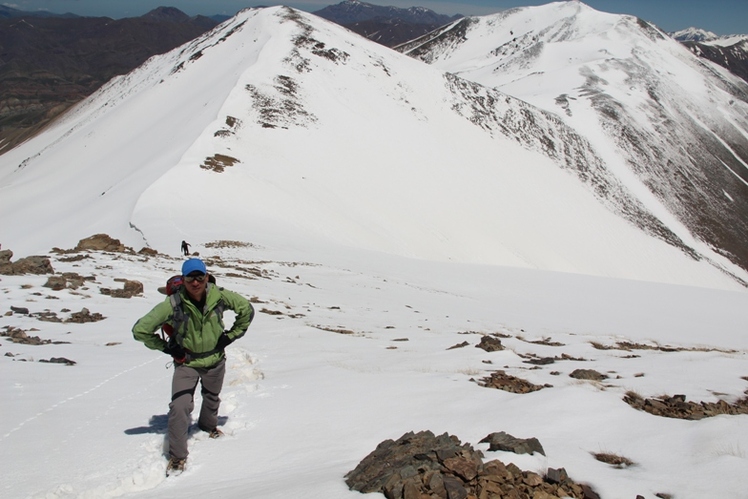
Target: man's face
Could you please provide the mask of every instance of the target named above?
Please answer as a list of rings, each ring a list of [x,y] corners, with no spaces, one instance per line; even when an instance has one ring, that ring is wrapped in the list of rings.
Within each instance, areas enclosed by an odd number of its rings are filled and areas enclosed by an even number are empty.
[[[196,301],[201,301],[204,296],[208,282],[208,274],[204,274],[196,271],[184,276],[184,286],[189,296]]]

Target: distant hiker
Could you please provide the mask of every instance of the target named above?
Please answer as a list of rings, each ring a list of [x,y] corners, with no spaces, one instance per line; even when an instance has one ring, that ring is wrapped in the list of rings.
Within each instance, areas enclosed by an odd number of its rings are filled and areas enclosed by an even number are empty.
[[[182,251],[184,256],[189,256],[189,248],[190,244],[183,240],[181,243],[181,251]]]
[[[223,433],[217,427],[221,392],[225,371],[225,348],[231,343],[244,335],[254,316],[254,309],[248,300],[237,293],[217,286],[211,280],[204,262],[196,257],[185,261],[182,266],[182,284],[169,288],[171,294],[147,314],[136,322],[132,330],[135,339],[142,342],[150,349],[162,351],[174,358],[174,369],[168,419],[169,460],[166,473],[183,471],[188,453],[187,442],[197,383],[201,382],[202,403],[197,426],[212,438],[219,438]],[[224,330],[222,315],[225,308],[234,311],[236,315],[233,325],[229,330]],[[162,326],[169,334],[167,339],[155,334]]]

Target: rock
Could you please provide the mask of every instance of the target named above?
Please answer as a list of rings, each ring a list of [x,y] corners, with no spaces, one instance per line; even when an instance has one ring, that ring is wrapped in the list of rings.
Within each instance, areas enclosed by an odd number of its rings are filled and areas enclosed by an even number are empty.
[[[444,434],[437,437],[430,430],[417,433],[409,432],[396,441],[385,440],[353,470],[346,475],[346,482],[351,489],[364,493],[381,492],[387,499],[525,499],[595,498],[594,491],[588,487],[573,483],[563,470],[549,470],[551,477],[545,477],[530,471],[523,471],[513,464],[506,465],[498,460],[482,463],[482,453],[473,449],[469,444],[462,444],[456,437]]]
[[[137,253],[141,255],[152,256],[157,256],[159,252],[151,248],[145,247],[144,247]]]
[[[10,264],[13,254],[11,250],[0,250],[0,265],[6,264]]]
[[[594,370],[588,369],[575,369],[569,376],[576,379],[597,381],[601,381],[609,377]]]
[[[545,456],[544,450],[538,439],[534,437],[529,439],[519,439],[502,431],[497,433],[490,434],[480,441],[480,443],[489,443],[489,451],[506,451],[518,454],[533,454],[537,452]]]
[[[10,309],[13,313],[28,315],[29,313],[29,309],[24,307],[17,307],[11,306]]]
[[[70,318],[63,322],[70,323],[80,323],[97,322],[105,319],[105,317],[99,313],[91,313],[88,309],[84,307],[81,311],[71,314]]]
[[[499,351],[504,350],[505,347],[502,344],[500,339],[493,336],[483,335],[478,345],[476,345],[476,348],[481,348],[488,352]]]
[[[42,359],[40,359],[39,362],[46,363],[56,363],[68,365],[73,366],[71,365],[76,365],[76,362],[63,357],[54,357],[48,360]]]
[[[65,289],[67,286],[67,279],[63,276],[54,275],[49,277],[47,281],[43,286],[44,287],[50,288],[57,291]]]
[[[117,239],[112,238],[106,234],[97,234],[80,240],[75,249],[77,251],[83,251],[87,250],[92,251],[101,251],[118,252],[122,253],[127,252],[133,252],[132,249],[125,246]]]
[[[124,282],[122,289],[118,289],[100,288],[101,295],[102,294],[118,298],[132,298],[133,296],[140,295],[145,291],[142,282],[124,279],[114,279],[117,281]]]
[[[748,397],[743,398],[731,404],[723,400],[716,402],[687,402],[685,395],[677,395],[660,399],[648,398],[643,398],[634,392],[627,392],[623,400],[636,409],[645,411],[653,415],[688,420],[698,420],[719,415],[731,415],[748,414]]]
[[[502,370],[491,373],[490,377],[484,378],[478,382],[480,386],[499,389],[509,392],[523,394],[528,393],[542,389],[544,386],[537,385],[525,380],[507,374]]]
[[[41,256],[31,256],[17,260],[16,262],[10,262],[13,254],[11,250],[2,250],[0,253],[0,274],[5,275],[14,275],[33,274],[37,275],[52,274],[55,272],[48,257]]]

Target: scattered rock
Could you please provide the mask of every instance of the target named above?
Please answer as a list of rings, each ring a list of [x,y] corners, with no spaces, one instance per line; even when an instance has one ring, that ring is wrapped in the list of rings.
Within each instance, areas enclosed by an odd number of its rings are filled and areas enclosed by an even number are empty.
[[[490,377],[484,378],[477,383],[481,386],[491,388],[495,388],[514,393],[524,394],[542,389],[545,386],[536,385],[528,381],[507,374],[501,370],[492,373]]]
[[[99,313],[91,313],[88,309],[84,307],[80,312],[73,313],[68,319],[63,322],[70,323],[81,323],[96,322],[106,319],[103,315]]]
[[[28,315],[29,313],[29,309],[25,307],[19,307],[11,306],[10,309],[13,313]]]
[[[592,453],[596,460],[609,464],[617,468],[624,468],[635,465],[635,463],[629,459],[625,457],[616,454],[608,453],[604,453]]]
[[[38,312],[30,314],[32,316],[36,318],[41,321],[48,322],[62,322],[62,319],[59,318],[56,313],[46,310],[42,312]]]
[[[506,464],[496,459],[483,464],[483,455],[468,444],[462,444],[457,437],[446,434],[435,436],[430,430],[417,433],[408,432],[396,441],[387,440],[379,444],[375,450],[360,462],[358,466],[346,475],[346,483],[350,489],[365,493],[383,493],[387,499],[478,499],[511,498],[556,499],[563,497],[582,499],[593,499],[597,496],[591,488],[571,481],[563,469],[559,470],[549,469],[546,477],[530,471],[524,471],[513,464]]]
[[[528,454],[532,455],[537,452],[545,456],[544,450],[538,439],[534,437],[529,439],[519,439],[502,431],[497,433],[491,433],[479,442],[482,443],[489,443],[489,451],[506,451],[518,454]]]
[[[601,381],[609,377],[594,370],[588,369],[575,369],[569,376],[576,379],[597,381]]]
[[[469,342],[465,341],[464,342],[457,344],[454,345],[446,349],[449,350],[461,348],[468,346],[469,346]]]
[[[43,359],[40,359],[39,362],[46,363],[56,363],[63,364],[71,366],[76,365],[76,362],[63,357],[54,357],[47,360]]]
[[[0,331],[0,337],[6,337],[14,343],[20,344],[35,345],[58,344],[69,344],[69,342],[63,341],[54,341],[46,339],[42,339],[37,336],[30,336],[22,329],[11,326],[4,326],[2,331]]]
[[[552,357],[533,357],[526,360],[522,362],[534,365],[547,365],[555,363],[555,359]]]
[[[501,351],[505,348],[502,344],[500,339],[494,336],[483,335],[478,345],[476,345],[476,348],[481,348],[488,352]]]

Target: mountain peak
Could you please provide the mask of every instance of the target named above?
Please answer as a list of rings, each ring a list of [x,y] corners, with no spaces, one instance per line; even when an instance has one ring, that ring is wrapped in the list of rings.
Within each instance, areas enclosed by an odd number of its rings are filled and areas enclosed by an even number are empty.
[[[685,29],[670,33],[668,34],[674,39],[682,42],[687,41],[696,41],[701,42],[714,40],[719,38],[719,36],[712,32],[693,27],[690,27]]]
[[[141,16],[141,18],[154,20],[161,22],[184,22],[189,20],[190,18],[187,14],[174,7],[166,7],[162,6],[156,8]]]

